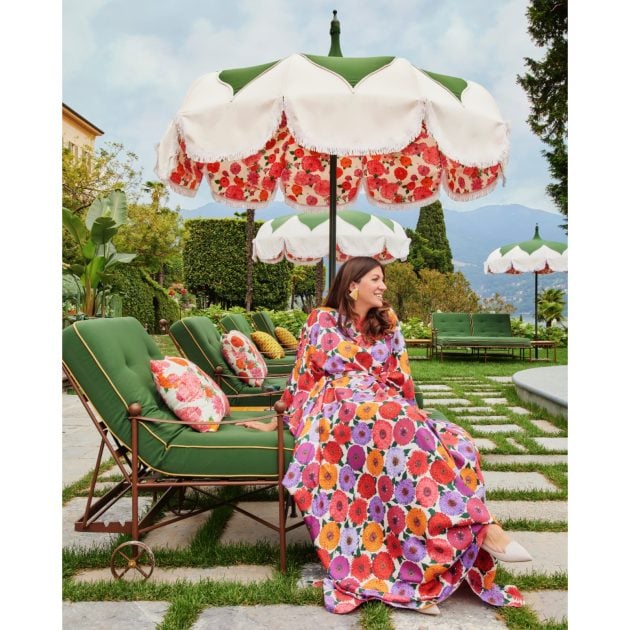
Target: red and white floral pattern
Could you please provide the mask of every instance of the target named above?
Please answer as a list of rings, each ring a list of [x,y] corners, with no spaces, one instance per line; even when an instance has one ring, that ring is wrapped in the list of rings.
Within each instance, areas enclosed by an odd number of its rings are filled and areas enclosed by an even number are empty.
[[[221,420],[230,412],[229,402],[226,396],[219,386],[204,372],[195,364],[185,358],[168,356],[161,360],[150,360],[150,366],[156,387],[165,402],[177,417],[194,429],[200,432],[217,431]]]
[[[329,155],[301,147],[290,132],[284,116],[279,127],[261,150],[243,159],[207,163],[194,161],[187,157],[185,141],[180,138],[177,162],[169,177],[169,184],[180,193],[194,195],[205,175],[216,201],[240,207],[261,207],[273,200],[277,190],[281,190],[287,204],[302,210],[328,210],[330,196]],[[437,200],[441,186],[451,198],[458,200],[470,199],[488,193],[497,183],[502,172],[500,163],[484,168],[465,166],[443,154],[423,123],[421,133],[401,151],[384,154],[338,156],[336,193],[338,207],[345,207],[356,199],[359,188],[363,186],[369,201],[380,206],[423,206]]]
[[[261,387],[268,372],[267,366],[262,356],[256,346],[247,336],[240,332],[234,330],[226,333],[222,336],[221,345],[221,351],[223,356],[236,375],[240,377],[248,385],[254,387]]]

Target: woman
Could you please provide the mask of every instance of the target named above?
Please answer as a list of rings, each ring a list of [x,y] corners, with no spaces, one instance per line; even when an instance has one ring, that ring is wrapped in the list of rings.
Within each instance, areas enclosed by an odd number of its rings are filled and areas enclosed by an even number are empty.
[[[333,613],[348,613],[368,599],[379,599],[393,606],[414,609],[427,614],[440,614],[437,605],[455,591],[464,580],[481,599],[495,606],[522,606],[522,596],[516,587],[495,586],[496,558],[506,561],[532,560],[519,544],[510,540],[488,512],[478,452],[470,435],[454,423],[433,419],[416,405],[412,377],[402,334],[396,317],[382,296],[386,289],[382,264],[369,257],[352,258],[340,268],[324,306],[313,310],[302,330],[296,363],[282,399],[287,405],[285,420],[295,438],[294,456],[283,481],[299,507],[328,577],[324,581],[325,607]],[[252,428],[263,428],[259,423],[245,423]]]

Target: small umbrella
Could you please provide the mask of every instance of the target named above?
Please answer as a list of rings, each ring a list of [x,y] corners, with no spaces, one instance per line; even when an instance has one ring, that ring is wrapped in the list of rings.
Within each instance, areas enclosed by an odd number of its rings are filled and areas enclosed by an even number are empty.
[[[512,243],[496,249],[490,253],[484,264],[484,273],[499,273],[518,274],[530,272],[534,273],[535,281],[535,339],[537,339],[538,321],[537,317],[538,311],[538,276],[555,272],[568,272],[568,244],[559,242],[544,240],[540,237],[538,225],[536,224],[533,238],[519,243]]]
[[[253,242],[253,254],[254,260],[266,263],[277,263],[284,259],[299,265],[314,265],[329,254],[329,219],[327,215],[308,213],[280,216],[262,224]],[[403,260],[407,258],[411,241],[400,224],[390,219],[354,210],[342,210],[337,213],[336,230],[336,261],[341,263],[355,256],[370,256],[386,264],[398,259]]]
[[[454,200],[469,200],[489,193],[503,177],[503,167],[509,154],[508,127],[490,93],[474,82],[419,69],[407,60],[391,56],[352,58],[341,56],[338,19],[332,21],[330,56],[298,54],[257,66],[225,70],[204,75],[193,84],[157,147],[156,175],[180,194],[195,195],[203,178],[207,180],[216,201],[241,208],[260,208],[270,203],[279,190],[288,205],[308,211],[327,210],[331,219],[329,280],[334,279],[335,219],[338,204],[341,208],[355,201],[361,186],[372,203],[390,207],[420,207],[437,199],[441,188]]]

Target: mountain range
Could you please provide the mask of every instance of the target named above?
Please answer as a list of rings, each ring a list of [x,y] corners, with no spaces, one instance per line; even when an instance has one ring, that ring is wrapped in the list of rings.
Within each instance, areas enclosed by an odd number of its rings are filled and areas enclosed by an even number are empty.
[[[499,293],[507,302],[516,308],[515,315],[521,315],[525,321],[533,321],[534,305],[534,274],[483,274],[483,263],[492,251],[507,244],[532,239],[537,223],[541,238],[552,241],[567,242],[567,235],[560,226],[565,222],[563,215],[543,211],[516,204],[483,206],[471,211],[456,211],[444,208],[446,230],[452,253],[455,270],[463,273],[476,293],[483,298]],[[405,210],[387,210],[373,206],[362,196],[353,208],[395,220],[404,227],[415,229],[419,215],[419,209]],[[180,210],[183,218],[214,218],[234,216],[234,210],[216,203],[210,203],[193,210]],[[568,287],[568,277],[564,272],[539,276],[539,292],[549,288],[559,288],[566,292]],[[265,221],[292,212],[283,202],[272,202],[269,206],[256,212],[256,219]]]

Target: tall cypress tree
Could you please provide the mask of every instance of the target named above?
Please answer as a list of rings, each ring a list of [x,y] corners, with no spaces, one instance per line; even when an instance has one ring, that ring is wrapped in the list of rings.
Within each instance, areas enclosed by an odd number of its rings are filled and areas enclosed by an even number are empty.
[[[446,233],[443,209],[439,200],[420,209],[416,232],[420,238],[412,240],[409,257],[409,261],[418,260],[422,261],[422,268],[436,270],[443,273],[452,273],[454,269],[451,249]],[[419,269],[415,269],[415,264],[413,269],[418,273]]]

